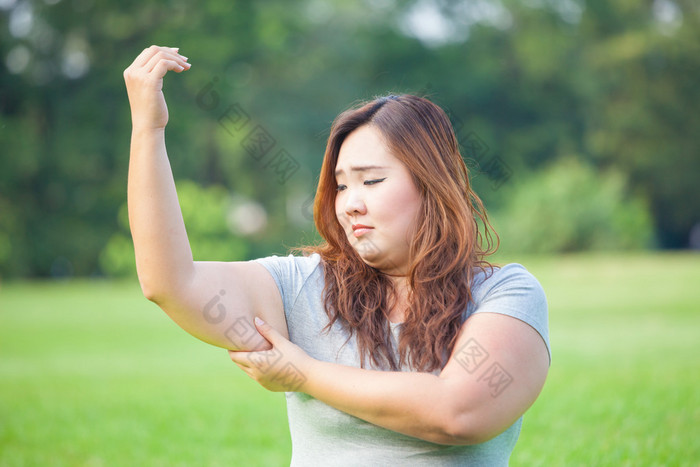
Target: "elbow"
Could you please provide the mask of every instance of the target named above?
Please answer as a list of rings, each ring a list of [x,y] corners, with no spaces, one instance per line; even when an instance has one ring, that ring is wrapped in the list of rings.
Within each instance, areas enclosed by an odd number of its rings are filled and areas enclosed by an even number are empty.
[[[146,299],[157,304],[161,299],[162,294],[157,291],[157,289],[147,283],[146,281],[141,280],[139,281],[142,293]]]
[[[143,294],[145,298],[152,302],[157,303],[158,303],[159,299],[159,295],[151,288],[141,283],[141,289]]]
[[[143,296],[150,301],[160,305],[165,301],[169,301],[181,296],[182,292],[189,286],[192,279],[191,274],[186,274],[177,270],[172,271],[154,270],[151,268],[140,267],[137,261],[137,275]]]
[[[459,413],[453,414],[447,418],[442,431],[443,439],[441,444],[452,445],[473,445],[485,442],[493,438],[497,433],[492,433],[487,430],[484,423],[481,423],[473,417],[468,414]]]
[[[137,257],[136,268],[137,276],[142,293],[145,298],[152,302],[157,303],[159,299],[160,292],[158,290],[157,283],[153,279],[153,274],[149,273],[149,271],[140,264]]]
[[[153,280],[149,280],[148,278],[141,274],[138,275],[138,276],[141,289],[142,293],[146,299],[157,304],[161,303],[166,293]]]

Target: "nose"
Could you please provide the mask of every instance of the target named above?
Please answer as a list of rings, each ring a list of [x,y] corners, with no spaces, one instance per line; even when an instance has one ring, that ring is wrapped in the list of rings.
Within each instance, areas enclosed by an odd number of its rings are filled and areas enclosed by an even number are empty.
[[[366,214],[367,210],[366,206],[359,190],[353,190],[347,194],[345,202],[345,213],[349,216],[358,215],[362,215]]]

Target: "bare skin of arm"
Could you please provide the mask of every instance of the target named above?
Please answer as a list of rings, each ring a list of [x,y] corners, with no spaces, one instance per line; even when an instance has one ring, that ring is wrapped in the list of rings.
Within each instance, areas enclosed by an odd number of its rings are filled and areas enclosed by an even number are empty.
[[[270,274],[261,265],[251,262],[194,262],[181,212],[165,142],[165,130],[169,117],[163,91],[163,80],[168,71],[180,73],[191,68],[187,58],[179,54],[176,48],[152,46],[143,51],[123,73],[131,106],[132,128],[128,183],[128,206],[130,226],[135,249],[137,273],[144,295],[159,306],[183,329],[207,343],[224,348],[252,350],[269,348],[269,344],[259,335],[252,324],[254,316],[260,316],[283,335],[288,335],[280,294]]]

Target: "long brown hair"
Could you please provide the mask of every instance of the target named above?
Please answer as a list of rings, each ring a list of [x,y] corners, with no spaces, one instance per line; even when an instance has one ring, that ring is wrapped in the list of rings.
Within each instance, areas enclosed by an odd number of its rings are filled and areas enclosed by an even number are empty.
[[[410,95],[389,95],[359,105],[340,114],[333,123],[327,145],[314,204],[315,225],[325,241],[320,245],[301,248],[305,253],[320,253],[325,274],[324,303],[331,325],[338,320],[357,340],[362,365],[368,355],[376,366],[395,370],[406,363],[418,371],[432,371],[443,367],[453,349],[467,305],[472,298],[470,285],[477,270],[493,267],[484,258],[495,251],[490,225],[481,201],[471,188],[467,168],[459,152],[458,143],[447,115],[436,105],[426,99]],[[388,316],[396,301],[396,292],[390,278],[364,262],[350,244],[335,212],[337,185],[334,173],[341,145],[351,132],[363,125],[371,125],[380,131],[390,152],[408,168],[421,195],[422,203],[415,235],[410,244],[408,274],[408,303],[398,342],[398,362],[394,353]],[[483,235],[478,224],[483,224]]]

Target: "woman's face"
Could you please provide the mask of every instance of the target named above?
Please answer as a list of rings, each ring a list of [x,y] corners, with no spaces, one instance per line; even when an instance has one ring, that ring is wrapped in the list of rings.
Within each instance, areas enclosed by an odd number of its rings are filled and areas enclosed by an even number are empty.
[[[363,125],[348,135],[341,146],[335,172],[338,188],[335,205],[337,219],[344,230],[350,243],[366,264],[392,275],[406,275],[408,261],[409,241],[415,231],[421,203],[421,196],[406,166],[389,152],[379,131],[370,125]]]

